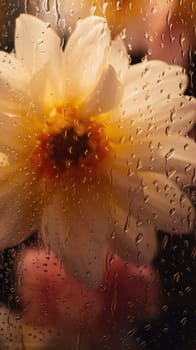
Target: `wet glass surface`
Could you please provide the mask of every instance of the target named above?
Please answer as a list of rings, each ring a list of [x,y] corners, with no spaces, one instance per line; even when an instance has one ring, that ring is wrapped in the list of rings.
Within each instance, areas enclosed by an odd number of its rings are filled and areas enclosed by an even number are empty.
[[[106,16],[113,40],[120,32],[132,66],[145,61],[162,60],[170,64],[177,64],[187,69],[189,81],[185,92],[181,87],[182,82],[174,83],[174,75],[163,90],[159,89],[159,81],[167,74],[165,68],[159,67],[160,77],[152,67],[151,77],[145,80],[147,69],[142,71],[139,79],[134,81],[136,74],[133,69],[133,90],[143,96],[144,110],[141,101],[130,97],[134,117],[130,116],[132,127],[130,135],[129,124],[109,124],[108,119],[114,117],[113,100],[120,101],[124,81],[119,84],[123,70],[121,61],[117,80],[112,70],[100,77],[100,83],[95,94],[90,95],[84,110],[82,103],[69,97],[71,102],[61,109],[51,107],[53,100],[53,86],[56,82],[54,73],[46,88],[44,83],[49,73],[38,69],[28,104],[27,121],[19,125],[18,146],[13,142],[14,151],[10,152],[11,144],[7,146],[6,139],[15,140],[15,134],[9,136],[9,125],[0,135],[0,183],[1,233],[2,249],[0,255],[0,349],[115,349],[187,349],[194,350],[196,346],[195,301],[195,225],[185,234],[182,227],[190,227],[190,208],[186,208],[185,193],[195,207],[195,168],[188,163],[194,163],[188,137],[183,150],[189,149],[183,160],[177,157],[176,169],[170,169],[170,158],[175,157],[175,147],[164,145],[169,165],[162,164],[156,151],[163,149],[151,142],[150,122],[146,130],[142,119],[149,110],[155,108],[157,119],[164,107],[159,102],[159,93],[166,105],[176,91],[185,95],[196,96],[195,53],[195,7],[192,1],[129,1],[77,1],[73,2],[49,1],[16,1],[8,2],[0,0],[1,26],[0,38],[1,50],[14,55],[14,41],[15,19],[22,13],[30,13],[48,23],[45,28],[52,28],[59,34],[61,51],[65,52],[78,19],[93,15]],[[73,71],[67,73],[70,82],[76,70],[78,83],[68,85],[68,91],[78,89],[81,94],[93,84],[89,82],[95,71],[99,74],[98,63],[90,60],[91,51],[85,51],[87,41],[77,57]],[[152,182],[144,177],[144,196],[141,207],[137,203],[140,199],[140,188],[134,174],[141,171],[162,171],[170,180],[183,164],[186,168],[182,177],[176,177],[174,183],[178,185],[184,194],[180,196],[182,210],[176,213],[178,193],[167,185],[160,191],[162,183],[159,176]],[[183,103],[178,107],[165,108],[166,134],[170,137],[178,119],[189,114],[192,107],[183,108]],[[0,78],[0,130],[4,128],[4,115],[13,116],[12,95],[9,100],[4,80]],[[6,180],[25,172],[26,180],[21,192],[17,193],[17,186],[4,198]],[[34,121],[37,111],[34,105],[34,97],[39,89],[40,102],[47,96],[46,113]],[[8,161],[18,161],[21,147],[24,151],[25,166],[21,162],[19,174],[13,166],[11,176],[5,173]],[[87,231],[95,232],[96,241],[101,248],[101,258],[95,250],[91,239],[84,238],[84,226]],[[117,181],[124,181],[124,172],[129,173],[132,182],[124,192]],[[120,158],[127,141],[135,147],[130,158],[126,155]],[[119,177],[115,177],[113,161],[117,159],[122,167],[126,166]],[[161,128],[152,116],[151,121],[159,142]],[[120,230],[132,237],[133,244],[126,240],[122,242],[118,236]],[[150,213],[152,192],[151,187],[157,189],[157,200]],[[170,195],[171,213],[167,216],[162,208]],[[188,136],[195,140],[195,125],[190,123],[191,127],[186,127]],[[65,238],[58,222],[65,217],[64,230],[70,230]],[[41,221],[43,206],[48,208],[42,215],[47,218],[38,230],[35,224]],[[25,213],[22,227],[14,223],[21,213]],[[14,92],[17,103],[25,106],[25,100]],[[79,69],[84,52],[88,67]],[[102,164],[109,178],[109,188],[102,174]],[[147,140],[141,148],[141,132],[146,132]],[[70,61],[74,59],[75,46],[70,46]],[[0,56],[0,73],[4,75],[3,56]],[[177,129],[177,137],[181,137],[185,122]],[[149,237],[154,226],[157,244]],[[83,120],[87,112],[92,118],[89,125]],[[148,104],[149,92],[158,96]],[[125,217],[119,209],[118,201],[122,200]],[[81,238],[77,241],[70,241],[73,232]],[[124,57],[120,49],[117,56],[113,55],[117,61]],[[105,229],[108,237],[103,240],[99,233]],[[81,267],[89,253],[88,268]],[[74,256],[79,257],[76,266],[71,262]],[[66,74],[66,67],[61,74],[62,82]],[[14,215],[7,214],[10,207],[14,210]],[[16,206],[22,197],[24,205]],[[134,121],[138,113],[139,119],[135,127]],[[33,169],[29,176],[29,166],[33,163]],[[177,223],[183,209],[185,214]],[[37,37],[38,43],[42,46],[42,40]],[[13,66],[13,78],[17,67]],[[81,101],[87,99],[84,92]],[[54,197],[59,185],[58,197]],[[134,161],[139,151],[138,162]],[[134,146],[138,136],[140,142]],[[172,233],[166,229],[172,226]],[[112,104],[112,113],[108,112]],[[124,224],[121,230],[120,221]],[[64,246],[68,247],[65,254]],[[25,127],[28,133],[24,134]],[[144,214],[145,207],[148,213]]]

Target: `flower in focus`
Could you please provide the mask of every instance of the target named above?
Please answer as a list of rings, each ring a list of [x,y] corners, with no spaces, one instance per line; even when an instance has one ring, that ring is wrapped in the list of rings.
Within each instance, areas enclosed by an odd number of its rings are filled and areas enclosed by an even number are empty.
[[[174,233],[191,232],[194,215],[192,205],[183,189],[195,181],[195,143],[185,136],[193,124],[195,112],[195,100],[182,95],[188,82],[186,76],[180,67],[168,65],[159,61],[144,62],[134,66],[129,66],[129,61],[123,41],[119,37],[111,41],[110,32],[104,18],[93,16],[79,21],[64,50],[59,38],[49,25],[30,15],[22,15],[17,19],[15,39],[15,55],[0,52],[0,195],[1,215],[0,219],[1,249],[18,244],[36,230],[40,230],[43,242],[52,249],[71,273],[78,279],[84,281],[91,287],[99,284],[102,279],[104,266],[103,249],[107,241],[114,250],[124,259],[139,264],[145,264],[151,261],[156,251],[156,239],[155,232],[157,228]]]

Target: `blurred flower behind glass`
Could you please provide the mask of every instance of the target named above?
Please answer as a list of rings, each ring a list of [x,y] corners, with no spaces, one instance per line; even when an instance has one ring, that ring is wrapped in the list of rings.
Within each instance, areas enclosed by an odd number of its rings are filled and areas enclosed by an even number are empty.
[[[154,0],[150,1],[146,0],[122,0],[118,1],[112,0],[107,1],[103,0],[51,0],[47,1],[39,0],[30,0],[27,5],[25,10],[47,21],[63,36],[68,37],[73,30],[78,19],[83,18],[91,14],[105,16],[108,22],[113,35],[114,36],[121,33],[128,48],[131,54],[139,53],[148,54],[149,58],[155,58],[162,59],[170,63],[174,63],[186,65],[190,48],[194,48],[196,43],[195,38],[196,8],[193,0],[184,0],[180,1],[176,0]]]
[[[167,0],[154,0],[150,1],[146,0],[119,0],[121,1],[111,0],[107,1],[103,0],[50,0],[46,2],[42,0],[30,0],[25,10],[51,23],[53,28],[57,30],[61,35],[68,36],[73,30],[78,19],[87,17],[92,14],[94,15],[105,16],[114,37],[121,32],[129,50],[138,51],[145,51],[149,43],[152,39],[152,34],[164,25],[167,12],[170,9],[171,5]]]
[[[126,327],[127,320],[134,324],[138,320],[156,318],[159,311],[160,301],[160,286],[158,274],[153,267],[138,267],[132,264],[127,264],[110,251],[107,251],[107,265],[104,274],[101,286],[94,290],[88,288],[76,280],[68,273],[62,267],[52,251],[49,253],[44,249],[39,250],[35,249],[25,249],[21,254],[16,274],[17,276],[17,289],[21,298],[21,303],[24,308],[24,312],[23,317],[28,323],[37,326],[50,326],[68,333],[74,333],[81,330],[85,331],[100,332],[109,329]]]
[[[183,65],[187,65],[190,59],[189,55],[196,47],[196,8],[194,0],[187,0],[175,1],[173,0],[173,5],[169,10],[165,19],[167,19],[160,26],[159,31],[156,32],[154,36],[154,40],[149,42],[149,58],[159,58],[163,59],[169,63],[175,63]],[[156,22],[160,19],[156,18],[155,21],[155,25],[156,27]]]

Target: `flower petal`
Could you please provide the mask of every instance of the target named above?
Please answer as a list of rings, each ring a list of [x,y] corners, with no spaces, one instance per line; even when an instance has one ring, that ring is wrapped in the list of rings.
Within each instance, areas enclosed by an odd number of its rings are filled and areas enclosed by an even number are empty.
[[[195,158],[196,150],[196,146],[195,142],[191,139],[187,137],[180,137],[177,135],[173,135],[168,137],[160,138],[159,143],[159,156],[165,163],[165,167],[167,174],[170,179],[175,179],[179,186],[181,184],[184,186],[189,186],[196,185],[195,171],[196,167],[196,156]]]
[[[146,222],[142,222],[138,216],[138,204],[144,202],[144,194],[141,179],[136,174],[129,172],[128,168],[124,164],[124,172],[123,169],[123,163],[119,169],[117,165],[112,170],[112,193],[113,197],[112,214],[113,219],[112,234],[110,241],[112,246],[124,260],[132,261],[143,264],[150,263],[156,254],[157,248],[157,241],[154,227]]]
[[[78,279],[86,284],[90,287],[95,287],[100,284],[103,276],[104,262],[103,251],[106,233],[108,225],[107,218],[104,214],[104,209],[101,207],[96,207],[96,201],[92,200],[92,202],[90,193],[88,202],[80,202],[72,206],[70,200],[65,204],[67,198],[63,198],[62,193],[58,192],[54,196],[50,203],[46,207],[44,211],[41,230],[44,242],[51,247],[64,264],[66,269]]]
[[[1,87],[0,92],[0,109],[1,113],[17,114],[21,114],[24,108],[27,103],[26,88],[30,78],[28,73],[23,66],[20,61],[16,59],[13,55],[0,51],[0,83]]]
[[[31,97],[31,103],[37,112],[39,119],[43,117],[45,113],[47,113],[53,109],[60,105],[64,102],[64,93],[62,85],[62,79],[59,78],[59,74],[58,70],[54,69],[53,70],[54,66],[48,62],[38,72],[34,74],[28,87],[28,91]],[[39,95],[37,89],[37,88],[39,85]]]
[[[136,117],[144,116],[149,111],[149,107],[153,108],[154,106],[159,105],[159,109],[171,100],[171,99],[181,95],[187,86],[187,77],[182,68],[177,66],[170,66],[163,62],[159,61],[152,61],[148,62],[144,62],[137,65],[130,66],[125,83],[124,98],[122,104],[122,109],[125,116],[128,117],[132,115],[136,115]]]
[[[8,155],[6,153],[0,152],[0,181],[4,181],[8,176],[9,172],[10,164]]]
[[[60,39],[56,33],[51,29],[49,24],[44,22],[33,16],[25,14],[22,14],[16,21],[15,44],[16,55],[23,63],[28,69],[30,73],[34,73],[42,68],[43,65],[52,59],[53,60],[53,64],[58,70],[61,56]]]
[[[116,162],[113,164],[113,168],[111,170],[111,191],[114,198],[114,202],[127,213],[131,210],[132,215],[136,214],[136,209],[135,202],[139,202],[143,201],[144,197],[141,179],[133,172],[129,171],[126,163],[118,164],[118,160],[116,158]]]
[[[127,79],[128,68],[129,64],[129,57],[127,53],[127,50],[123,41],[120,37],[121,36],[117,36],[114,40],[112,40],[110,51],[109,60],[109,62],[114,68],[122,83],[123,82]]]
[[[23,177],[17,177],[16,174],[13,181],[13,178],[9,178],[4,182],[0,182],[0,250],[16,245],[23,241],[35,231],[38,227],[38,218],[39,208],[37,204],[35,193],[35,188],[32,189],[28,184],[28,180]]]
[[[141,222],[149,222],[160,229],[167,232],[180,234],[185,233],[191,232],[193,226],[194,218],[195,214],[194,209],[190,201],[186,195],[178,189],[179,188],[164,175],[155,173],[145,172],[138,172],[137,175],[142,179],[143,183],[143,188],[145,195],[144,202],[139,204],[138,208],[138,212],[140,216]]]
[[[103,71],[107,65],[107,51],[109,50],[110,38],[110,33],[104,18],[95,16],[91,16],[78,22],[76,28],[67,43],[64,53],[64,65],[68,96],[78,99],[82,99],[90,94],[90,93],[97,84],[101,76]]]
[[[135,107],[130,105],[130,117],[125,120],[126,114],[125,116],[122,110],[121,115],[121,121],[122,125],[126,125],[127,131],[132,138],[137,141],[141,141],[145,137],[149,137],[159,136],[161,132],[165,135],[170,135],[173,133],[177,133],[180,135],[186,135],[191,129],[193,127],[196,120],[196,100],[187,96],[183,96],[167,101],[162,107],[159,103],[147,106],[143,109],[141,109],[142,103],[141,101],[140,107],[139,115],[132,113]],[[161,113],[159,112],[161,107]]]
[[[24,143],[23,146],[21,141],[20,143],[20,128],[21,120],[19,117],[0,114],[0,149],[4,148],[4,152],[10,149],[17,151],[22,149],[22,146],[24,150]]]
[[[149,117],[148,124],[148,133],[154,135],[163,132],[170,135],[173,133],[177,133],[180,135],[186,135],[194,125],[196,121],[196,99],[186,96],[182,96],[179,98],[175,98],[169,101],[165,105],[161,107],[161,114],[160,111],[160,106],[155,104],[151,112],[146,116]]]
[[[196,152],[196,147],[195,143],[192,139],[174,134],[170,136],[159,136],[145,138],[139,142],[134,142],[136,143],[128,145],[124,148],[124,152],[119,157],[119,162],[127,167],[129,166],[134,173],[141,171],[146,171],[167,174],[170,180],[175,181],[180,185],[187,186],[195,185],[195,176],[196,160],[195,156]]]
[[[151,263],[157,252],[157,240],[155,230],[152,225],[143,225],[132,216],[130,212],[125,212],[121,209],[117,207],[114,214],[113,227],[112,234],[109,240],[110,245],[121,258],[126,261],[130,261],[137,265],[142,265]]]
[[[119,105],[122,97],[122,90],[123,92],[122,86],[116,75],[114,68],[109,64],[107,71],[103,71],[102,75],[99,81],[94,90],[90,95],[85,102],[83,109],[81,112],[85,117],[89,115],[89,116],[96,115],[107,112],[112,110]]]

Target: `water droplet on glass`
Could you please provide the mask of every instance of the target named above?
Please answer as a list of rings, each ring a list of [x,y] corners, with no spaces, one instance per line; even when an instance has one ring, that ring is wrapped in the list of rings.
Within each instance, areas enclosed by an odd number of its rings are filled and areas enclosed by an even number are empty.
[[[171,159],[174,154],[174,150],[175,151],[173,148],[169,150],[170,151],[166,153],[165,158],[167,160]]]
[[[184,150],[187,151],[189,147],[189,144],[187,142],[184,146]]]
[[[138,235],[136,237],[136,244],[140,244],[143,239],[143,234],[142,233],[138,233]]]
[[[176,209],[174,208],[173,208],[169,210],[170,215],[172,216],[176,213]]]

